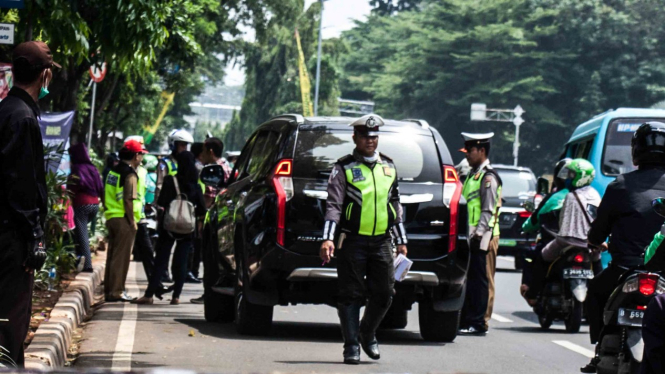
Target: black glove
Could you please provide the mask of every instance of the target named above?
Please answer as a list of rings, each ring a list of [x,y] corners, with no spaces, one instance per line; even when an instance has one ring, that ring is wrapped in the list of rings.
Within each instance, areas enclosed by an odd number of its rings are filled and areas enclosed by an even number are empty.
[[[27,268],[33,269],[37,271],[41,270],[46,260],[47,256],[46,250],[45,250],[42,239],[37,239],[37,240],[29,242],[27,250],[28,250],[26,258],[24,265]]]
[[[477,235],[473,235],[471,238],[470,243],[470,250],[475,251],[476,251],[480,250],[480,246],[482,238],[482,237]]]

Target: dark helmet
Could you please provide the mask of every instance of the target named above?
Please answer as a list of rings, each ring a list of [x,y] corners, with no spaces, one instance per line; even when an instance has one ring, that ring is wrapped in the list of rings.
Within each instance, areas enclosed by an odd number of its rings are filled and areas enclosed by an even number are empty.
[[[641,125],[634,134],[631,143],[633,162],[635,165],[652,164],[665,164],[665,123],[652,121],[653,122],[647,122]]]
[[[568,177],[568,172],[566,168],[573,160],[570,158],[564,158],[556,163],[555,166],[553,175],[555,184],[558,188],[563,188],[565,181]]]

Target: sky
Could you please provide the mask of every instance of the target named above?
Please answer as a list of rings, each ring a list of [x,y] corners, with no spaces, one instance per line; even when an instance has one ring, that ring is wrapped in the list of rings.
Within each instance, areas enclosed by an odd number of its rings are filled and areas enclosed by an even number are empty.
[[[342,32],[352,28],[354,25],[353,20],[364,20],[371,10],[368,0],[328,0],[324,3],[323,26],[323,38],[339,37]],[[240,85],[244,84],[244,71],[238,67],[228,66],[226,70],[225,85]],[[308,7],[317,0],[305,0],[305,7]],[[247,35],[248,38],[252,38],[252,35]]]

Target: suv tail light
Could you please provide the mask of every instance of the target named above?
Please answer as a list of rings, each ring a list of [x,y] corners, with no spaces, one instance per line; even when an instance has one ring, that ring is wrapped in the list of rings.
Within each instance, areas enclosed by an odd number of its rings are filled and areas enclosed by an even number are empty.
[[[642,273],[638,275],[638,286],[639,292],[646,296],[652,295],[656,290],[656,286],[658,282],[660,277],[656,274],[648,273]]]
[[[443,190],[443,204],[450,209],[449,241],[448,242],[448,253],[452,252],[456,247],[457,242],[458,228],[459,202],[462,190],[462,186],[459,180],[456,170],[451,166],[444,165],[443,168],[444,183]]]
[[[520,218],[528,218],[530,217],[532,213],[528,211],[524,210],[526,211],[521,211],[517,213]]]
[[[283,246],[285,243],[285,236],[286,202],[290,200],[293,197],[294,193],[293,181],[291,177],[292,173],[292,159],[285,159],[279,161],[273,173],[271,180],[277,196],[277,216],[276,241],[278,244]]]

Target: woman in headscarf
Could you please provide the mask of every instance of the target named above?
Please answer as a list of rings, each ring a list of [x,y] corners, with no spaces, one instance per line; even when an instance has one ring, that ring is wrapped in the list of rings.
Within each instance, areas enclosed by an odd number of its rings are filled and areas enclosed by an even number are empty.
[[[82,142],[70,147],[69,151],[71,166],[71,173],[68,180],[67,187],[71,194],[72,198],[72,205],[74,210],[75,230],[75,235],[77,254],[85,259],[83,270],[85,272],[92,272],[92,267],[91,254],[89,245],[88,224],[95,221],[99,210],[99,206],[100,198],[103,192],[103,184],[99,173],[96,167],[91,162],[86,146]]]
[[[156,247],[155,269],[151,276],[148,287],[143,297],[131,302],[138,304],[153,304],[153,295],[161,299],[164,293],[173,290],[172,305],[178,305],[180,296],[188,270],[188,256],[193,246],[194,233],[181,235],[170,233],[164,229],[164,219],[162,214],[158,227],[159,238]],[[198,218],[206,215],[206,207],[200,185],[198,183],[199,175],[195,162],[195,157],[191,152],[183,151],[176,156],[178,168],[177,175],[166,177],[158,198],[157,205],[167,210],[171,202],[175,200],[178,195],[176,191],[175,182],[177,181],[180,193],[185,195],[188,201],[195,205],[195,214]],[[160,286],[161,275],[166,271],[174,242],[177,243],[173,258],[172,265],[174,284],[165,291]]]

